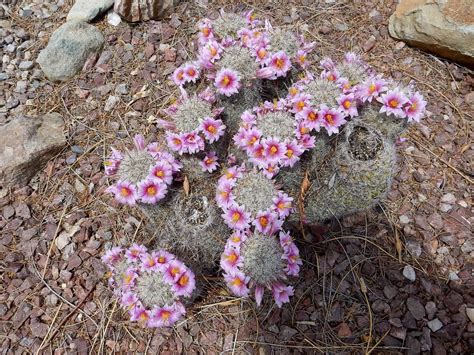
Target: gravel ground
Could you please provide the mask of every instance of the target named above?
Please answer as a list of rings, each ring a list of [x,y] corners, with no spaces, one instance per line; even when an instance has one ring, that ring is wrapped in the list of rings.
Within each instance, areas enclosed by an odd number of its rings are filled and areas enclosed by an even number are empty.
[[[7,5],[11,17],[1,20],[3,53],[0,77],[0,126],[20,114],[34,115],[52,111],[61,113],[67,121],[69,145],[25,187],[0,197],[0,335],[1,353],[77,353],[146,352],[167,354],[186,353],[362,353],[465,354],[474,352],[474,253],[472,197],[473,119],[472,72],[396,42],[387,33],[388,18],[395,8],[394,1],[265,1],[246,2],[246,8],[255,8],[257,16],[270,18],[273,23],[303,32],[308,39],[318,41],[317,57],[329,55],[340,60],[345,51],[358,50],[373,68],[395,78],[414,79],[429,102],[429,116],[411,128],[398,150],[397,172],[390,195],[372,211],[347,217],[328,226],[328,232],[312,243],[298,242],[305,262],[291,303],[279,310],[268,298],[259,309],[251,302],[230,296],[218,276],[205,277],[206,293],[175,329],[148,331],[128,322],[107,288],[104,268],[99,255],[108,245],[148,241],[142,218],[136,210],[120,206],[103,193],[108,184],[101,165],[110,145],[123,149],[135,133],[141,133],[151,140],[159,134],[152,122],[178,93],[169,80],[169,74],[196,50],[192,40],[197,19],[215,15],[222,4],[228,10],[245,8],[225,0],[208,3],[204,0],[181,4],[171,19],[113,27],[104,18],[95,24],[108,39],[103,53],[73,80],[56,85],[45,79],[35,60],[53,30],[63,23],[72,1],[36,1]]]

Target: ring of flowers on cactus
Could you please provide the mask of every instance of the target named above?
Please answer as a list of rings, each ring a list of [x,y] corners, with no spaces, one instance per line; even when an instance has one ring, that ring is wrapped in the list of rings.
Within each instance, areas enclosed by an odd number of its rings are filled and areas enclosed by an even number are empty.
[[[172,254],[163,250],[147,252],[147,248],[142,245],[135,244],[126,250],[116,246],[109,250],[103,255],[102,260],[110,270],[109,285],[114,289],[114,293],[120,300],[121,306],[129,313],[131,321],[136,321],[149,328],[158,328],[172,325],[182,318],[185,313],[185,308],[182,302],[182,298],[189,298],[195,289],[195,274]]]
[[[301,155],[307,150],[314,147],[314,137],[310,136],[309,131],[302,130],[298,122],[287,107],[288,104],[286,100],[281,100],[274,103],[266,101],[262,106],[254,108],[252,112],[246,111],[241,115],[242,122],[241,126],[233,139],[236,145],[246,153],[253,164],[263,171],[266,176],[272,177],[278,173],[280,167],[291,167],[299,160]]]
[[[275,186],[274,182],[256,170],[249,170],[242,166],[234,166],[226,170],[219,180],[216,195],[216,200],[218,205],[224,212],[222,216],[225,222],[231,229],[240,230],[250,229],[252,224],[257,232],[267,235],[272,235],[280,230],[285,218],[289,215],[292,210],[292,203],[293,199],[283,192],[278,190]]]
[[[122,204],[134,205],[138,202],[150,204],[155,204],[164,198],[167,193],[168,187],[173,182],[173,174],[177,173],[181,168],[181,164],[168,152],[160,150],[157,143],[151,143],[146,146],[143,136],[137,134],[134,139],[135,149],[123,153],[113,148],[111,156],[104,162],[105,170],[106,175],[115,177],[118,180],[105,191],[112,193],[117,201]]]
[[[166,140],[169,148],[181,155],[184,153],[193,154],[201,151],[205,149],[205,140],[209,143],[213,143],[217,141],[224,135],[226,127],[221,120],[217,118],[222,112],[224,108],[213,108],[212,106],[216,99],[211,89],[207,88],[198,95],[189,97],[184,89],[180,87],[182,98],[164,111],[172,118],[172,121],[158,120],[158,126],[166,130]]]
[[[231,292],[236,296],[245,297],[254,289],[257,306],[261,304],[265,288],[270,290],[278,307],[281,307],[283,303],[289,302],[289,297],[293,295],[293,288],[284,284],[288,276],[298,276],[302,262],[300,258],[298,249],[289,233],[280,230],[279,237],[264,235],[258,232],[242,231],[235,231],[228,240],[221,258],[220,264],[224,272],[224,278]]]

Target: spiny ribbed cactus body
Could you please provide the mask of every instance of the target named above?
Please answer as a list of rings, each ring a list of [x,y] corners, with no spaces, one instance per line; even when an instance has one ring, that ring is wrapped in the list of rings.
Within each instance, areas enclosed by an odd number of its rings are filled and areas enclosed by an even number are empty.
[[[339,72],[340,76],[345,78],[350,82],[351,86],[356,85],[362,82],[368,78],[367,69],[366,65],[362,62],[355,61],[350,63],[344,62],[341,63],[336,66],[337,71]]]
[[[284,51],[288,56],[292,57],[296,56],[298,51],[300,48],[300,42],[294,33],[289,31],[286,31],[282,29],[274,29],[271,34],[271,41],[270,43],[272,52]]]
[[[212,112],[212,105],[196,96],[193,96],[188,99],[183,101],[178,107],[176,114],[173,116],[174,122],[179,132],[191,132],[197,129],[201,123],[201,121],[205,118],[214,116]]]
[[[304,92],[312,96],[315,105],[319,105],[324,104],[330,107],[337,106],[337,99],[342,93],[341,88],[333,81],[331,81],[324,79],[317,78],[308,84]]]
[[[251,213],[254,219],[258,211],[265,211],[271,208],[273,204],[273,200],[277,195],[278,192],[272,180],[265,177],[261,172],[250,171],[245,173],[242,178],[238,179],[233,191],[237,204],[241,206],[245,206],[245,209]]]
[[[142,302],[147,308],[151,308],[155,306],[163,307],[163,306],[172,304],[174,302],[175,296],[170,284],[165,282],[162,275],[158,273],[151,273],[149,274],[145,274],[137,280],[137,295]]]
[[[306,170],[310,181],[310,186],[305,194],[304,203],[304,211],[296,207],[296,213],[290,216],[290,222],[297,224],[301,220],[311,223],[318,223],[334,217],[338,218],[361,210],[365,210],[371,207],[386,194],[391,184],[393,167],[395,163],[395,148],[393,142],[385,138],[378,130],[366,125],[361,120],[357,119],[346,125],[344,131],[339,137],[334,147],[329,146],[318,149],[326,152],[326,160],[321,161],[321,154],[316,147],[308,161],[302,163],[301,171],[298,179],[295,173],[283,172],[280,177],[280,181],[286,189],[298,197]]]
[[[396,117],[392,115],[388,116],[383,113],[379,113],[377,106],[370,105],[365,107],[359,116],[358,120],[366,125],[371,127],[377,130],[387,139],[391,141],[397,140],[403,132],[407,129],[408,125],[407,120]]]
[[[157,248],[163,248],[178,255],[197,272],[212,268],[218,260],[223,248],[229,230],[222,219],[220,210],[215,203],[215,191],[216,181],[208,177],[199,181],[191,181],[190,186],[191,191],[188,197],[182,188],[175,190],[171,189],[169,196],[164,203],[155,206],[145,205],[140,205],[148,220],[147,228],[154,235]]]
[[[284,267],[285,265],[282,258],[283,250],[277,238],[270,236],[266,236],[257,232],[250,235],[241,247],[241,254],[243,258],[243,266],[242,271],[258,284],[264,285],[268,285],[280,279],[284,272]]]
[[[237,46],[233,46],[228,48],[223,52],[222,57],[217,63],[217,69],[231,69],[239,73],[241,79],[244,84],[254,79],[255,79],[257,70],[259,69],[259,66],[255,59],[248,48]]]
[[[218,37],[223,39],[228,37],[237,38],[237,32],[243,28],[247,26],[245,18],[240,15],[233,13],[222,13],[217,19],[212,22],[212,26],[214,31],[218,36]]]
[[[258,116],[257,123],[257,128],[260,129],[264,137],[279,137],[282,141],[288,139],[290,140],[294,138],[295,134],[295,120],[293,116],[290,112],[284,111],[276,111],[272,112],[269,112],[262,115]]]
[[[150,172],[151,167],[157,163],[151,154],[144,150],[132,150],[126,152],[120,164],[117,174],[119,180],[128,181],[134,184],[137,184],[142,181],[146,179]]]

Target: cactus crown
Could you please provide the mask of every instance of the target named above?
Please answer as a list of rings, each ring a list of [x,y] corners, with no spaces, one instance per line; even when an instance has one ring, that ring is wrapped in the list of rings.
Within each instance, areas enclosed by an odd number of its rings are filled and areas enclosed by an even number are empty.
[[[225,50],[221,58],[217,64],[219,68],[231,69],[237,72],[241,75],[243,80],[250,80],[256,77],[256,72],[259,68],[259,66],[252,55],[249,49],[243,47],[237,46],[232,46]]]
[[[237,180],[234,190],[235,200],[238,205],[243,206],[251,213],[254,218],[258,211],[265,211],[271,208],[273,203],[273,199],[277,194],[278,192],[271,180],[265,177],[262,173],[254,171],[250,171],[245,173],[243,177]]]
[[[273,29],[271,36],[271,47],[273,52],[284,51],[288,56],[292,57],[296,56],[297,53],[300,46],[299,42],[294,33],[280,29]]]
[[[316,79],[308,83],[306,87],[305,92],[313,97],[313,100],[320,104],[325,104],[330,107],[336,105],[337,105],[337,98],[341,95],[342,91],[338,85],[334,81],[330,81],[325,79],[316,78]]]
[[[376,157],[377,153],[383,149],[383,144],[382,140],[380,136],[374,132],[369,131],[367,128],[360,126],[356,126],[350,134],[348,138],[349,146],[349,153],[354,159],[366,161],[368,160],[372,160]]]
[[[176,127],[179,132],[191,132],[197,129],[201,123],[202,120],[208,117],[213,117],[212,110],[212,105],[206,101],[205,101],[195,96],[188,99],[189,100],[185,100],[179,105],[177,110],[173,117],[175,122]]]
[[[254,233],[244,242],[241,248],[241,254],[243,258],[243,272],[251,278],[251,279],[259,284],[268,285],[277,280],[283,274],[284,264],[282,258],[283,250],[276,238],[263,235],[259,233]]]
[[[136,288],[137,295],[144,305],[148,308],[152,308],[155,306],[164,307],[162,306],[173,304],[175,297],[170,284],[165,282],[161,273],[150,273],[148,274],[143,274],[137,281],[137,290]]]
[[[218,19],[214,20],[212,24],[213,29],[217,35],[221,38],[236,37],[239,30],[246,27],[246,23],[245,18],[237,14],[233,13],[221,13]]]
[[[262,132],[263,136],[268,137],[278,137],[282,140],[294,138],[295,126],[295,119],[289,112],[285,111],[275,111],[273,112],[269,112],[258,116],[257,121],[257,126]]]
[[[134,184],[137,184],[142,181],[146,179],[150,173],[151,166],[155,165],[156,161],[150,153],[145,150],[133,150],[125,153],[122,161],[121,162],[117,173],[120,180],[128,181]]]
[[[363,62],[356,61],[351,63],[343,62],[336,66],[337,71],[339,72],[341,76],[347,79],[352,85],[362,82],[368,78],[367,69]]]

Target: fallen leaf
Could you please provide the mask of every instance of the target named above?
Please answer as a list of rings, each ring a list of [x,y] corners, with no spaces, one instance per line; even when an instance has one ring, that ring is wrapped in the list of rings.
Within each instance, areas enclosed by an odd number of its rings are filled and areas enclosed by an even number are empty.
[[[188,179],[186,175],[184,178],[183,184],[183,188],[186,196],[189,196],[190,188],[190,184]]]

